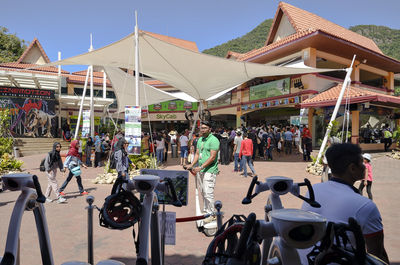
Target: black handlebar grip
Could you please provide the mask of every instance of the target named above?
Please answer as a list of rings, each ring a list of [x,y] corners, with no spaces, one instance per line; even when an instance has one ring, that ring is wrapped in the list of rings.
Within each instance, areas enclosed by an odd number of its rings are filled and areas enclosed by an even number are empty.
[[[250,213],[246,220],[240,235],[239,240],[235,248],[234,253],[234,257],[240,260],[246,250],[246,245],[248,241],[251,232],[256,222],[256,214],[254,213]]]
[[[165,178],[166,184],[168,185],[168,189],[170,192],[170,196],[171,194],[172,200],[173,200],[172,205],[176,207],[182,207],[182,204],[180,200],[178,199],[175,188],[173,184],[171,179],[169,178]]]
[[[305,196],[299,195],[298,197],[302,199],[306,202],[311,206],[315,208],[320,208],[321,206],[315,199],[315,197],[313,189],[310,181],[306,178],[304,179],[304,183],[299,184],[299,186],[307,186],[308,191],[309,195],[309,198],[303,197]]]
[[[38,177],[35,175],[33,175],[32,178],[35,189],[36,189],[37,197],[36,201],[40,203],[44,203],[46,201],[46,197],[43,195],[40,184],[38,180]]]
[[[242,200],[242,204],[249,204],[252,202],[252,198],[255,196],[252,196],[252,193],[255,185],[258,181],[258,177],[256,176],[255,175],[252,179],[252,181],[247,192],[247,193],[246,197]]]

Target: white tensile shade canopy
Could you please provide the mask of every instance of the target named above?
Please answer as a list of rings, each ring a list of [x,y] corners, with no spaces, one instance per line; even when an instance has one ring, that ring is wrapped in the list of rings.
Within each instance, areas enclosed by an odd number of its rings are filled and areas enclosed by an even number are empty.
[[[127,73],[116,67],[106,66],[104,68],[111,83],[113,87],[119,89],[115,89],[115,93],[117,98],[118,106],[118,112],[123,112],[125,107],[125,106],[134,105],[136,96],[135,89],[135,77]],[[164,92],[144,83],[145,82],[140,82],[139,89],[139,100],[140,106],[145,106],[162,102],[175,99],[177,98],[165,92]]]
[[[257,77],[289,75],[332,71],[337,69],[296,68],[271,66],[246,62],[240,62],[205,54],[182,48],[161,40],[149,35],[144,32],[139,32],[139,72],[166,83],[176,88],[198,100],[205,100],[229,88],[233,88],[247,81]],[[135,38],[133,33],[116,42],[102,48],[83,54],[48,64],[46,65],[91,65],[107,67],[114,67],[130,69],[135,69]],[[119,87],[113,87],[117,90],[122,89]],[[133,86],[131,91],[134,91]]]

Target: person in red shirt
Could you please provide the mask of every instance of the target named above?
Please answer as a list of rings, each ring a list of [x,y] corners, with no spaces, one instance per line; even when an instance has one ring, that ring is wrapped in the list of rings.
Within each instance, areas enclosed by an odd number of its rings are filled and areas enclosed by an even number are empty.
[[[311,133],[307,126],[306,125],[303,129],[302,134],[302,142],[303,156],[303,160],[306,161],[311,161],[311,157],[310,155],[312,151],[312,140]]]
[[[245,176],[243,177],[247,177],[247,166],[248,164],[253,174],[253,176],[256,175],[255,169],[254,168],[252,159],[253,151],[253,142],[252,140],[248,138],[248,134],[246,132],[244,133],[243,134],[244,139],[241,143],[240,151],[239,154],[239,158],[244,160],[242,162],[242,163],[244,171],[242,174]]]

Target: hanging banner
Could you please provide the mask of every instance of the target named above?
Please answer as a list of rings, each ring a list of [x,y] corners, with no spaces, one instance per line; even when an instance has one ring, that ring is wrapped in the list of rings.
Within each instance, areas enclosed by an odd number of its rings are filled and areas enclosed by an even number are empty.
[[[140,106],[125,106],[125,138],[128,142],[129,143],[127,152],[130,154],[139,155],[141,154],[141,110]]]
[[[87,138],[90,134],[90,110],[83,110],[82,115],[83,122],[82,129],[82,136],[83,138]]]

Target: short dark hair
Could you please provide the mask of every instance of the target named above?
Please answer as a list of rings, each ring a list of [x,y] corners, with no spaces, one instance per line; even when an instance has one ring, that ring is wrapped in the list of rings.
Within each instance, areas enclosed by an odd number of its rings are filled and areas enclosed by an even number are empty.
[[[248,133],[246,132],[244,132],[243,135],[244,138],[248,137]]]
[[[340,176],[344,174],[351,163],[357,164],[359,163],[362,152],[361,148],[357,145],[349,143],[344,143],[340,144],[334,144],[330,146],[327,150],[325,154],[330,168],[334,176],[335,174]]]
[[[209,127],[210,129],[211,127],[211,123],[210,122],[205,120],[206,121],[201,121],[201,125],[205,125]]]

